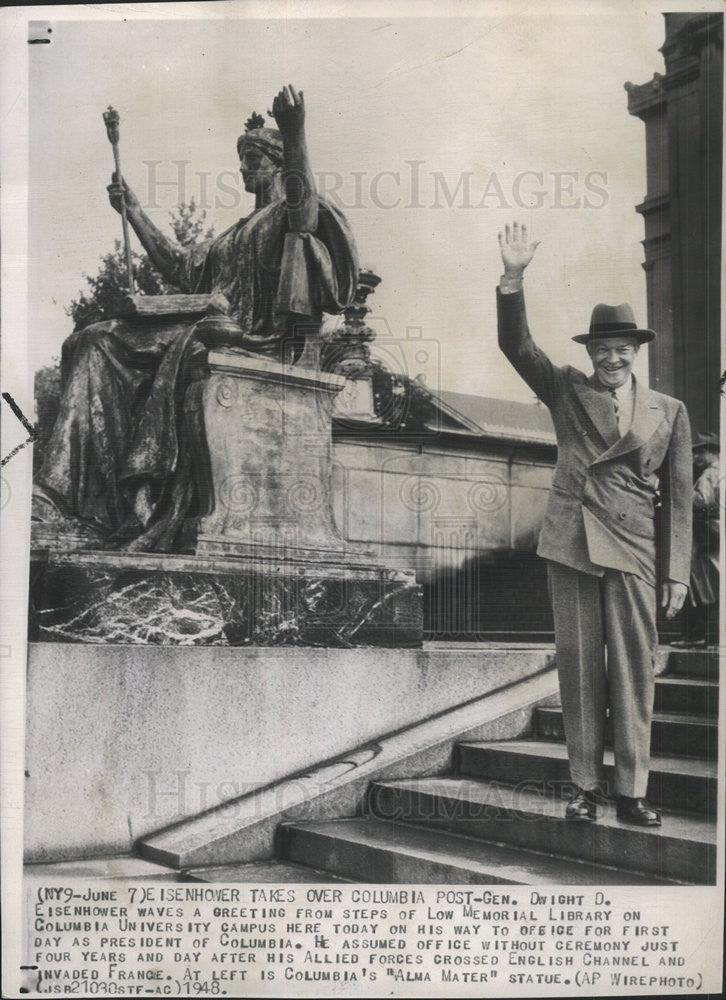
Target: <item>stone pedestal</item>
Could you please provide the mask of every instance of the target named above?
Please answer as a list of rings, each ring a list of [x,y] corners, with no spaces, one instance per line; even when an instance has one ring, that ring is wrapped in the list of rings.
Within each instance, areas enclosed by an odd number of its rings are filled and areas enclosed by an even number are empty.
[[[66,547],[36,532],[31,561],[30,638],[38,641],[183,645],[226,645],[417,646],[423,638],[423,600],[413,573],[388,570],[367,549],[345,541],[336,525],[332,506],[331,419],[335,397],[345,383],[341,378],[228,350],[208,353],[209,374],[203,394],[204,422],[211,465],[214,508],[199,524],[195,553],[182,555],[117,552]]]
[[[346,382],[338,376],[224,351],[211,351],[208,358],[210,374],[204,393],[204,421],[211,461],[214,495],[214,511],[200,522],[196,550],[200,556],[221,556],[252,560],[261,568],[318,568],[333,572],[354,569],[381,570],[370,552],[344,541],[334,522],[332,501],[331,424],[335,398]]]

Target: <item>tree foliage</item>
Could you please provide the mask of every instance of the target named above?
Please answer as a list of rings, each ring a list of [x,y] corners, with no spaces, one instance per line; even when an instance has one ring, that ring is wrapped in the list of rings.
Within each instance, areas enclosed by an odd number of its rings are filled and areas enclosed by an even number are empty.
[[[182,203],[170,214],[170,224],[177,242],[181,246],[187,248],[212,238],[214,234],[214,226],[205,226],[206,218],[206,210],[200,211],[193,196],[189,203]]]

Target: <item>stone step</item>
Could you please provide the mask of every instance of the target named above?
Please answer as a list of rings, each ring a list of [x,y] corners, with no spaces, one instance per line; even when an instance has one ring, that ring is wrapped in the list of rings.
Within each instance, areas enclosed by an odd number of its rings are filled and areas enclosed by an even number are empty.
[[[663,880],[658,872],[648,876],[588,862],[563,858],[418,826],[366,817],[345,820],[287,824],[280,829],[280,852],[291,861],[316,865],[348,880],[373,883],[452,884],[538,884],[585,885],[662,884]]]
[[[705,717],[693,718],[685,714],[673,713],[654,713],[651,729],[651,751],[654,755],[669,756],[678,756],[716,760],[718,743],[718,727],[716,722]],[[536,708],[534,716],[534,731],[537,738],[561,741],[565,739],[561,707],[557,707]],[[609,719],[606,731],[606,745],[612,746],[612,735]]]
[[[456,743],[462,739],[494,740],[519,736],[529,730],[532,706],[554,698],[558,685],[550,648],[523,645],[515,649],[494,645],[468,652],[458,647],[439,647],[423,651],[424,676],[446,676],[457,668],[470,670],[471,689],[483,691],[481,697],[465,698],[451,710],[435,712],[413,725],[371,741],[258,790],[171,826],[147,834],[138,842],[138,850],[150,860],[180,869],[187,869],[247,863],[273,856],[276,830],[283,820],[322,819],[359,815],[364,808],[368,787],[372,779],[442,773],[449,769]],[[392,650],[404,667],[411,651]],[[289,654],[307,652],[302,648],[289,650]],[[482,662],[487,662],[487,670],[482,673]],[[333,719],[329,728],[337,729]]]
[[[566,747],[563,743],[527,740],[496,742],[467,741],[458,744],[458,774],[465,777],[504,782],[511,785],[525,783],[530,787],[538,785],[554,794],[567,795],[572,787]],[[667,809],[689,814],[703,814],[715,818],[717,806],[717,762],[684,758],[652,757],[648,794],[651,802]],[[609,787],[613,789],[614,758],[611,749],[605,752],[605,772]]]
[[[560,799],[524,787],[514,788],[498,783],[459,778],[424,778],[374,783],[371,788],[370,809],[375,816],[392,822],[422,824],[482,839],[503,842],[509,845],[622,868],[655,877],[686,882],[714,884],[716,853],[716,822],[700,817],[665,814],[661,828],[641,828],[618,823],[612,803],[599,807],[598,822],[591,824],[572,823],[564,820],[564,806]]]
[[[674,649],[668,646],[660,646],[658,652],[658,660],[668,675],[675,675],[683,677],[699,678],[717,682],[719,677],[719,652],[717,648]]]
[[[719,689],[717,683],[699,678],[686,678],[666,675],[656,678],[654,706],[656,712],[673,712],[714,717],[718,716]]]
[[[336,883],[349,881],[330,872],[300,864],[277,860],[263,861],[198,868],[186,870],[183,874],[183,881],[217,883],[280,883],[284,884],[307,883]]]

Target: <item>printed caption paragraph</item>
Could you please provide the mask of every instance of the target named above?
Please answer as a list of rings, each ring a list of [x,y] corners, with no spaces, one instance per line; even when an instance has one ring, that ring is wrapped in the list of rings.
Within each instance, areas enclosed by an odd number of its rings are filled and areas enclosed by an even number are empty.
[[[656,993],[699,993],[713,988],[704,972],[708,956],[697,920],[684,927],[677,893],[638,908],[621,903],[618,889],[569,891],[521,886],[495,888],[404,887],[220,886],[161,884],[36,885],[28,890],[24,976],[28,993],[89,996],[208,996],[315,995],[324,987],[342,995],[426,995],[439,985],[443,994],[461,996]]]

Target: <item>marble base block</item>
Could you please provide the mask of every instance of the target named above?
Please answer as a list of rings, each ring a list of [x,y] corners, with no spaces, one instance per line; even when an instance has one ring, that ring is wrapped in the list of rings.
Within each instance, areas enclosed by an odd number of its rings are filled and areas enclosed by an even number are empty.
[[[46,551],[32,555],[30,589],[30,640],[40,641],[131,644],[265,646],[289,645],[354,646],[418,646],[422,641],[423,607],[421,589],[411,574],[371,569],[340,568],[327,571],[316,568],[272,566],[241,559],[215,559],[193,556],[67,551]]]

